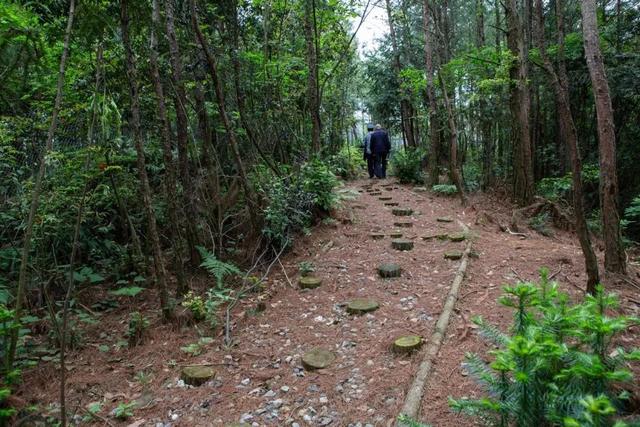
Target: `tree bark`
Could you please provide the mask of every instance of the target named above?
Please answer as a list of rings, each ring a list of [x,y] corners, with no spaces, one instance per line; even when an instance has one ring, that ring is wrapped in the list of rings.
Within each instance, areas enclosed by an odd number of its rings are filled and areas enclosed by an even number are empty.
[[[195,0],[189,0],[191,15],[191,22],[197,38],[206,59],[210,75],[212,79],[215,91],[218,110],[229,141],[238,172],[248,205],[249,215],[254,226],[258,224],[255,208],[254,194],[249,182],[245,168],[241,156],[235,131],[227,114],[225,97],[222,85],[218,75],[217,64],[216,58],[211,52],[207,41],[199,26]]]
[[[556,24],[558,35],[558,73],[554,68],[551,61],[546,52],[544,34],[543,5],[541,0],[536,0],[536,40],[545,69],[550,78],[554,92],[559,128],[560,138],[565,141],[571,161],[573,193],[573,202],[576,230],[585,261],[585,268],[588,276],[587,285],[587,292],[593,294],[599,281],[599,272],[597,258],[592,248],[585,214],[583,190],[581,175],[582,166],[575,124],[570,106],[568,84],[564,60],[564,30],[562,18],[564,11],[562,0],[556,0]]]
[[[524,28],[527,24],[522,22],[519,16],[517,0],[507,0],[505,4],[506,19],[508,25],[507,44],[512,54],[516,59],[510,69],[510,77],[513,82],[510,97],[510,108],[512,116],[512,129],[514,144],[513,177],[513,195],[517,203],[521,206],[529,205],[533,201],[534,191],[533,162],[533,149],[530,134],[530,95],[528,85],[528,47]]]
[[[416,143],[413,130],[411,124],[411,107],[409,101],[405,97],[402,91],[401,84],[401,78],[400,74],[402,69],[400,53],[395,28],[392,15],[390,0],[386,0],[386,7],[394,60],[394,66],[395,76],[398,84],[400,100],[401,125],[407,144],[411,147],[416,147]]]
[[[449,126],[450,140],[450,172],[451,178],[457,188],[461,201],[462,206],[466,206],[467,200],[461,173],[457,158],[458,134],[452,107],[447,92],[445,81],[441,73],[439,73],[445,107],[447,112]]]
[[[429,127],[430,149],[428,165],[429,184],[434,185],[438,183],[438,161],[440,148],[439,147],[439,127],[437,111],[437,105],[434,84],[433,45],[434,38],[431,35],[431,23],[429,13],[429,0],[424,0],[423,9],[424,45],[426,84],[426,90],[429,109]]]
[[[186,226],[186,239],[192,265],[198,265],[200,257],[196,247],[199,241],[197,231],[198,217],[195,207],[195,192],[190,169],[188,146],[188,121],[186,109],[187,101],[186,92],[182,75],[183,66],[180,54],[180,48],[176,37],[175,26],[174,8],[172,0],[165,0],[166,24],[167,37],[169,45],[172,81],[175,93],[174,101],[176,114],[178,161],[180,173],[180,179],[183,189],[183,202],[187,217]]]
[[[157,102],[162,142],[163,158],[166,172],[164,181],[167,198],[167,207],[170,224],[168,232],[173,248],[173,266],[176,274],[177,286],[176,292],[178,296],[183,295],[187,289],[184,272],[183,259],[183,243],[180,235],[181,223],[178,213],[176,182],[176,171],[171,144],[171,130],[165,101],[164,90],[161,82],[158,59],[158,51],[156,31],[160,26],[160,13],[158,0],[152,0],[152,22],[150,36],[150,47],[149,51],[151,75]]]
[[[172,318],[172,311],[169,300],[166,279],[166,275],[155,214],[152,204],[150,184],[146,170],[146,162],[141,131],[139,96],[137,82],[137,74],[134,54],[131,44],[129,30],[128,0],[120,0],[120,17],[123,45],[126,57],[126,73],[129,86],[130,98],[130,126],[137,156],[137,168],[143,205],[147,222],[148,234],[153,256],[154,269],[158,288],[163,319],[166,321]]]
[[[596,17],[596,7],[595,0],[582,0],[582,23],[585,54],[593,89],[597,118],[600,176],[600,187],[599,192],[603,226],[603,236],[605,248],[605,271],[626,274],[626,260],[621,238],[620,221],[618,209],[618,189],[616,163],[616,155],[615,132],[612,107],[609,88],[600,48]]]
[[[69,9],[62,54],[60,59],[55,99],[52,111],[51,120],[44,149],[40,155],[38,172],[36,176],[29,213],[25,228],[16,296],[15,314],[14,318],[17,325],[21,320],[28,278],[28,268],[32,241],[33,229],[39,204],[46,167],[46,156],[52,150],[53,139],[58,123],[58,115],[61,107],[66,69],[66,62],[68,57],[71,34],[75,15],[75,0],[70,0]],[[4,372],[6,373],[12,370],[17,348],[19,330],[16,328],[11,330],[9,347],[5,354]]]
[[[306,44],[306,48],[308,71],[308,77],[307,94],[312,124],[312,150],[316,153],[320,151],[321,145],[320,139],[321,135],[320,103],[319,94],[318,67],[317,33],[315,15],[315,0],[304,0],[304,31]]]

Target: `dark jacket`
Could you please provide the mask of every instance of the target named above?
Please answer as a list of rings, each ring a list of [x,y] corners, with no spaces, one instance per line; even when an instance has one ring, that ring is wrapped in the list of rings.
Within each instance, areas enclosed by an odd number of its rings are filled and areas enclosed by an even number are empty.
[[[370,145],[372,154],[388,154],[391,148],[390,140],[388,135],[386,131],[380,129],[375,131],[371,134]]]

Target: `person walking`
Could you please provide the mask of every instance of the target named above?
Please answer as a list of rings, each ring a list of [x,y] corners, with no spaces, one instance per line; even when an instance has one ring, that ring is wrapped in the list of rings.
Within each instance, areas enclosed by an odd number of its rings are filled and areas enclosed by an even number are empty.
[[[367,133],[364,139],[364,159],[367,163],[367,168],[370,180],[374,177],[374,159],[372,155],[370,142],[371,138],[374,128],[372,124],[367,124]]]
[[[374,159],[374,173],[377,178],[382,179],[386,178],[387,158],[391,149],[390,139],[387,132],[382,127],[380,124],[376,124],[375,129],[370,138],[370,144],[372,155]]]

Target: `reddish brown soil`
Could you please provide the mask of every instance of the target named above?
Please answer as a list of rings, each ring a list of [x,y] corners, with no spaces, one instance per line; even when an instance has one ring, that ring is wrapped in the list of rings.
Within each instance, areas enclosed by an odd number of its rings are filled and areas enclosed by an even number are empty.
[[[422,354],[396,356],[389,348],[395,338],[404,334],[417,334],[429,339],[459,262],[443,260],[444,250],[464,248],[465,243],[434,240],[424,241],[419,236],[442,231],[460,231],[459,223],[436,223],[436,217],[449,216],[471,227],[477,257],[471,260],[450,325],[423,399],[422,420],[436,426],[473,425],[473,421],[450,412],[446,398],[477,395],[481,392],[460,368],[466,351],[486,353],[487,348],[471,328],[470,318],[478,314],[505,329],[510,322],[510,312],[496,304],[503,284],[536,278],[539,267],[548,265],[566,291],[579,298],[585,279],[581,254],[574,235],[557,231],[551,239],[529,230],[527,239],[501,232],[480,213],[487,211],[494,220],[507,222],[510,212],[503,199],[480,196],[471,200],[473,208],[461,208],[457,199],[412,192],[408,186],[381,192],[416,212],[410,217],[395,217],[378,197],[363,193],[355,200],[345,202],[334,223],[317,226],[310,236],[300,238],[291,252],[272,271],[266,284],[272,296],[264,313],[252,314],[256,296],[243,299],[233,314],[233,346],[225,349],[220,332],[199,356],[191,357],[179,349],[210,333],[204,325],[178,330],[159,323],[154,299],[139,296],[133,304],[122,299],[120,308],[99,317],[101,323],[87,331],[83,348],[70,355],[68,381],[70,408],[79,415],[85,415],[84,409],[90,402],[104,402],[98,424],[149,426],[157,425],[190,426],[224,425],[239,421],[244,415],[249,425],[271,425],[392,426]],[[19,398],[45,407],[56,402],[58,385],[55,367],[45,363],[27,373]],[[124,338],[130,311],[139,310],[154,319],[147,341],[136,348],[117,350],[113,344]],[[178,383],[181,365],[207,363],[217,368],[217,379],[195,389]],[[318,372],[301,369],[301,354],[317,346],[333,351],[337,358],[331,366]],[[296,287],[298,262],[311,261],[323,283],[317,290],[301,291]],[[414,227],[398,229],[415,242],[413,251],[401,252],[391,249],[389,232],[395,229],[393,222],[410,220]],[[343,304],[355,297],[373,298],[381,304],[377,311],[361,316],[348,315]],[[636,289],[613,284],[608,287],[621,294],[622,307],[627,313],[638,315],[640,304]],[[117,421],[109,414],[120,402],[145,401],[128,421]],[[377,265],[387,262],[399,263],[403,270],[401,279],[381,279],[376,272]],[[146,389],[133,377],[143,370],[151,379]],[[368,237],[373,230],[386,234],[383,240],[373,240]],[[349,182],[348,187],[361,190],[368,181]],[[622,339],[638,342],[637,328]],[[109,352],[99,352],[99,345],[110,344]]]

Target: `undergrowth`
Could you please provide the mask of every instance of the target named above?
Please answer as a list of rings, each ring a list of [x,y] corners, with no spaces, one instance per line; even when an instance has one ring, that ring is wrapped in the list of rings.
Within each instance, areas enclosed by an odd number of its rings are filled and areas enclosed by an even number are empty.
[[[467,354],[464,367],[485,390],[486,395],[479,399],[449,399],[453,410],[479,418],[490,425],[501,426],[614,426],[619,427],[629,425],[619,420],[630,394],[623,388],[634,380],[627,363],[640,359],[640,351],[614,347],[615,338],[630,326],[638,323],[638,319],[626,316],[609,316],[619,305],[615,295],[605,293],[602,287],[598,287],[596,295],[587,295],[582,303],[571,304],[568,295],[559,291],[556,284],[548,281],[548,270],[542,269],[540,283],[521,283],[506,287],[504,296],[498,300],[501,304],[512,309],[514,313],[514,322],[508,334],[489,324],[479,317],[473,319],[484,338],[498,349],[490,352],[493,361],[488,364],[477,354]]]
[[[422,167],[422,159],[426,153],[421,149],[404,149],[394,152],[390,160],[393,175],[397,177],[401,183],[415,183],[420,184],[424,183],[425,179]]]

